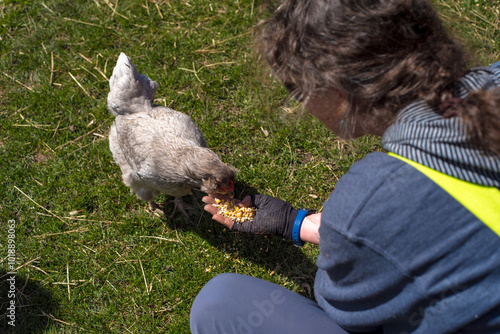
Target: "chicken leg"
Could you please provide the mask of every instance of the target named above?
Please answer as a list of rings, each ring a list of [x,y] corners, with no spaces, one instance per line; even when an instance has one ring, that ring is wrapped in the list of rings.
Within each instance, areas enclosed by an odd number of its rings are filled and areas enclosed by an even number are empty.
[[[179,211],[183,214],[190,223],[192,223],[192,221],[189,215],[186,211],[186,209],[191,207],[192,206],[188,204],[182,200],[182,197],[178,196],[176,196],[174,200],[170,201],[174,203],[174,209],[170,217],[171,220],[175,214],[176,213]]]

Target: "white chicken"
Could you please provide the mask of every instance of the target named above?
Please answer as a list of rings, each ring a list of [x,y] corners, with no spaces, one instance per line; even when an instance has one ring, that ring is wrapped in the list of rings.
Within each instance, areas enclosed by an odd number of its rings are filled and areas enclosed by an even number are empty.
[[[153,201],[161,193],[176,197],[174,211],[181,210],[188,219],[181,197],[189,194],[192,188],[198,188],[207,193],[232,194],[236,170],[222,162],[216,153],[207,148],[206,142],[200,130],[188,115],[162,106],[154,106],[153,102],[156,91],[159,87],[158,83],[139,73],[129,57],[121,52],[110,80],[110,91],[108,95],[108,109],[116,118],[110,129],[109,144],[114,159],[121,169],[123,181],[140,199],[149,202],[151,211],[157,209],[159,205]]]

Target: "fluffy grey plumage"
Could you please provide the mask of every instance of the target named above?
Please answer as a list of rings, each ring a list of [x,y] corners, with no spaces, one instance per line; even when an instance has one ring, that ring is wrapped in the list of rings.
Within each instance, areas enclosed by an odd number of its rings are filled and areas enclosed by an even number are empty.
[[[153,102],[158,83],[137,72],[136,67],[125,54],[121,52],[110,81],[110,91],[108,97],[108,110],[117,117],[111,127],[109,138],[111,152],[116,163],[120,166],[123,176],[123,182],[141,199],[149,202],[153,209],[156,205],[153,200],[161,193],[178,197],[189,194],[194,186],[207,193],[228,193],[233,191],[233,182],[236,174],[233,168],[223,163],[217,155],[206,147],[205,139],[197,126],[188,115],[162,106],[154,106]]]

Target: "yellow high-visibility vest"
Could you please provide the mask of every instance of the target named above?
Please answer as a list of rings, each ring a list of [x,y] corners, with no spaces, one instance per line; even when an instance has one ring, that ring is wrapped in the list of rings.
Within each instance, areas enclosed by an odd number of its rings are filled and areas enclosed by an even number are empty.
[[[425,166],[390,152],[389,155],[401,160],[415,168],[428,177],[439,186],[460,203],[500,237],[500,191],[497,187],[479,185],[458,179]]]

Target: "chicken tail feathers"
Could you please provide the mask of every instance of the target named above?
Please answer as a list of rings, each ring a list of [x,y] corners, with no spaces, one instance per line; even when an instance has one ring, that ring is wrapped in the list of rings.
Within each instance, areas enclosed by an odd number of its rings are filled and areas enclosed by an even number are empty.
[[[157,82],[150,79],[146,76],[139,73],[129,57],[121,52],[109,82],[110,87],[110,91],[108,95],[108,108],[111,113],[116,116],[136,113],[141,112],[148,112],[152,107],[155,94],[159,86]]]

